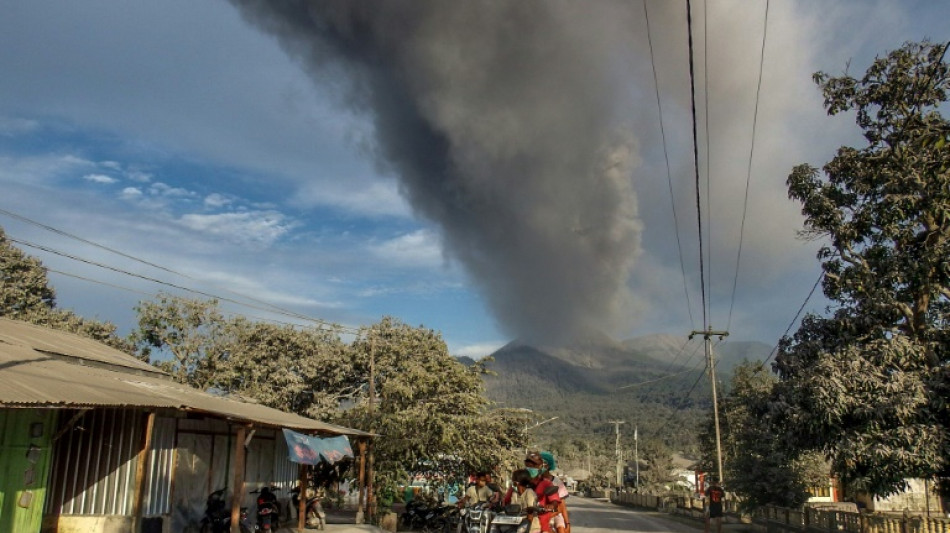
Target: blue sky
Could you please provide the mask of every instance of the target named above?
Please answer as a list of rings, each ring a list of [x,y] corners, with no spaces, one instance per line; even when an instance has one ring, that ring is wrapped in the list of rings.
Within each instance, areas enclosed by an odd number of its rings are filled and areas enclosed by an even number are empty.
[[[460,231],[420,206],[398,166],[381,154],[374,109],[348,103],[345,73],[310,68],[225,2],[129,3],[103,0],[79,3],[9,2],[0,25],[0,207],[186,275],[172,275],[0,214],[0,223],[11,237],[144,275],[230,298],[245,295],[314,317],[358,327],[389,315],[441,331],[456,355],[484,355],[530,328],[532,315],[554,310],[504,296],[511,287],[492,277],[491,248],[469,251],[459,241]],[[848,117],[827,119],[809,75],[816,70],[862,72],[871,59],[909,40],[947,41],[950,6],[943,2],[771,1],[746,230],[732,316],[730,310],[762,31],[763,2],[707,0],[708,59],[698,56],[700,71],[709,68],[709,221],[710,314],[714,328],[730,327],[733,339],[774,342],[786,327],[820,271],[813,255],[819,244],[796,239],[802,217],[785,195],[784,180],[794,163],[823,164],[840,144],[860,142]],[[688,314],[670,209],[670,199],[641,2],[609,4],[623,15],[626,27],[598,29],[596,17],[566,23],[561,39],[572,47],[596,46],[603,89],[624,113],[610,128],[625,149],[621,191],[630,191],[631,238],[607,289],[623,296],[603,311],[604,329],[618,339],[651,332],[685,336],[701,319],[692,181],[683,5],[650,1],[652,35],[693,319]],[[119,288],[51,273],[61,306],[117,323],[125,333],[134,325],[134,304],[163,287],[25,246],[53,270],[106,282]],[[553,63],[538,71],[509,72],[510,77],[555,77],[569,66]],[[568,261],[560,281],[598,276],[596,261],[574,273]],[[516,152],[550,140],[554,133],[541,131],[508,148]],[[470,96],[460,90],[432,98],[464,109]],[[226,304],[226,309],[264,318],[288,318]],[[479,134],[468,114],[466,136]],[[571,142],[570,132],[558,132],[559,142]],[[539,90],[517,78],[515,86]],[[565,248],[567,256],[584,248]]]

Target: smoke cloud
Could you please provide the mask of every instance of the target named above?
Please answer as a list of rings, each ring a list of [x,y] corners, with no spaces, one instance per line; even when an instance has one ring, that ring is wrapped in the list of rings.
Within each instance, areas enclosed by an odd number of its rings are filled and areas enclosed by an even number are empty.
[[[299,1],[233,0],[248,21],[278,39],[282,47],[302,64],[320,87],[335,86],[348,106],[371,117],[375,128],[375,152],[378,162],[400,179],[401,189],[416,213],[441,226],[446,252],[462,264],[481,289],[503,330],[524,340],[565,341],[592,330],[612,330],[629,302],[628,279],[640,250],[641,230],[632,174],[640,159],[632,128],[633,118],[622,55],[630,53],[632,7],[623,3],[530,1],[492,2],[403,1]]]

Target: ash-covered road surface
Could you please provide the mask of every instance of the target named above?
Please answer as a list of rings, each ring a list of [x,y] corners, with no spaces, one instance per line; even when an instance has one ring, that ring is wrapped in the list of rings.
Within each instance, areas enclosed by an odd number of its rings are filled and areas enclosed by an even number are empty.
[[[686,523],[675,520],[664,514],[650,511],[632,509],[612,504],[603,500],[573,496],[566,500],[568,508],[573,533],[639,532],[644,533],[696,533],[702,531],[703,527],[702,522]]]

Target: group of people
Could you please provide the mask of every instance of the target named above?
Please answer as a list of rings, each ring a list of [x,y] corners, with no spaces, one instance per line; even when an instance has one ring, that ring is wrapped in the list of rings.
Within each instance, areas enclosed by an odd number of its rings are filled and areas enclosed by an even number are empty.
[[[531,521],[530,533],[570,533],[570,521],[565,502],[569,492],[563,482],[552,473],[556,468],[556,461],[552,452],[529,452],[524,459],[524,468],[513,471],[511,478],[511,486],[504,495],[493,487],[491,474],[486,472],[478,473],[474,483],[467,488],[464,496],[460,501],[460,505],[488,502],[506,505],[513,503],[520,504],[523,509],[530,509],[529,517]]]

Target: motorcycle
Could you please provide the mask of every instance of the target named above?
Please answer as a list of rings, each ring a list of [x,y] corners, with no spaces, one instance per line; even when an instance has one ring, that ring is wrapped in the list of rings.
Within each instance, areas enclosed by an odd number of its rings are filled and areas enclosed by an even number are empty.
[[[257,522],[256,520],[255,530],[267,532],[276,531],[279,527],[280,508],[274,491],[280,490],[278,487],[269,487],[265,486],[258,491],[250,491],[251,494],[258,494],[256,501],[257,507],[256,514]]]
[[[312,487],[307,487],[305,494],[306,498],[305,511],[305,525],[308,527],[315,527],[320,530],[324,530],[326,523],[326,515],[322,507],[322,503],[317,491]],[[301,490],[299,485],[291,491],[291,498],[294,509],[299,511],[300,497]]]
[[[227,507],[224,495],[226,489],[221,489],[211,493],[207,499],[205,512],[200,524],[200,533],[230,533],[231,515],[231,510]],[[246,507],[240,507],[240,522],[239,524],[241,533],[251,533],[251,528],[247,518],[248,510]]]
[[[462,509],[462,517],[460,533],[487,533],[488,527],[491,521],[492,511],[490,504],[487,502],[481,502]]]
[[[538,509],[534,508],[522,509],[521,504],[509,504],[491,517],[491,521],[488,528],[489,533],[527,533],[530,528],[530,524],[529,513],[536,513]]]

